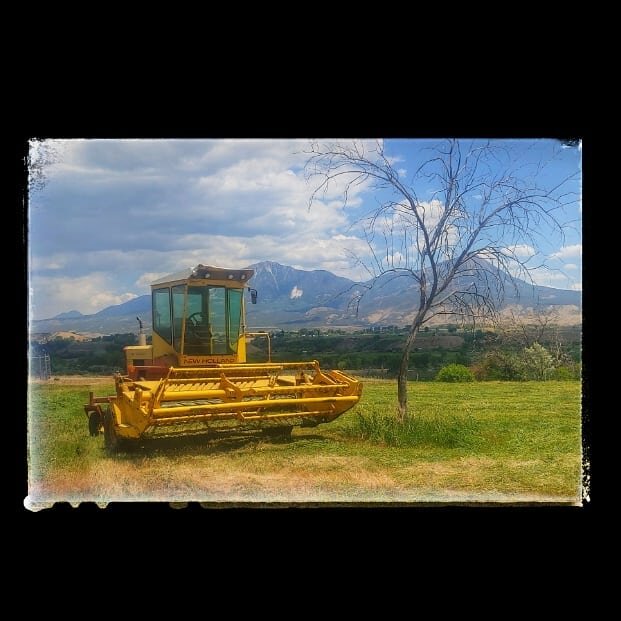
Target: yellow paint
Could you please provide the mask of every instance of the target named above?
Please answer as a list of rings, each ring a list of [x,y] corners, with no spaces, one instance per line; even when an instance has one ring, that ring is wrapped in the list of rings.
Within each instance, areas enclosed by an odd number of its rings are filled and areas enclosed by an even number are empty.
[[[216,286],[243,291],[253,274],[252,270],[230,270],[199,265],[195,270],[201,277],[163,279],[152,285],[153,290],[185,285],[179,352],[154,330],[151,346],[130,346],[124,348],[129,371],[143,364],[149,367],[150,361],[162,367],[162,360],[168,361],[169,371],[161,380],[134,380],[124,375],[115,376],[116,396],[109,398],[113,419],[113,432],[118,438],[135,439],[161,428],[167,430],[189,424],[202,425],[205,431],[228,429],[247,430],[273,427],[312,426],[333,420],[356,404],[361,396],[362,382],[339,371],[322,371],[317,361],[286,363],[269,362],[261,364],[246,364],[245,301],[242,293],[240,301],[241,325],[235,353],[204,355],[195,355],[185,352],[186,322],[188,299],[187,287]],[[210,320],[200,325],[208,328],[202,333],[195,332],[190,347],[199,348],[207,343],[213,352],[214,344]],[[231,298],[227,293],[226,300],[225,313]],[[225,325],[228,315],[217,325]],[[220,341],[223,347],[230,347],[226,342]],[[201,307],[206,308],[204,298]]]

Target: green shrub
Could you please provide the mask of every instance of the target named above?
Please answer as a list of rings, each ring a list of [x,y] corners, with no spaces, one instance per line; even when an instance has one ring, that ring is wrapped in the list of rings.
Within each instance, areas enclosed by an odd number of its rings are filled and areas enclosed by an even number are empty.
[[[580,379],[580,370],[579,365],[574,364],[570,366],[561,366],[554,369],[549,375],[549,379],[553,380],[562,381],[570,381]]]
[[[474,375],[469,368],[461,364],[450,364],[440,369],[436,377],[436,381],[451,382],[471,382],[475,380]]]
[[[475,377],[479,380],[508,380],[515,381],[524,379],[524,372],[522,359],[514,353],[500,350],[493,350],[485,353],[479,361],[475,368]]]
[[[521,356],[523,364],[525,378],[534,380],[543,381],[550,378],[554,370],[554,359],[547,349],[536,342],[530,347],[524,348]]]

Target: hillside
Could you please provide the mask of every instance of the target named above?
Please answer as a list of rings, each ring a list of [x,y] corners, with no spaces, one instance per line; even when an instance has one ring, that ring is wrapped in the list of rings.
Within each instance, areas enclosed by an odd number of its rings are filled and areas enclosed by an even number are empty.
[[[386,278],[377,282],[362,298],[357,315],[352,305],[353,298],[365,290],[365,286],[323,270],[304,271],[269,261],[250,266],[256,271],[250,285],[259,291],[257,305],[247,304],[247,325],[251,328],[272,328],[295,329],[302,327],[361,327],[373,325],[405,325],[411,320],[413,308],[417,301],[416,286],[412,278]],[[122,304],[107,307],[94,314],[84,316],[77,311],[68,311],[49,319],[32,321],[31,332],[90,332],[104,334],[138,332],[137,315],[143,320],[147,331],[151,330],[151,308],[150,295],[142,295]],[[516,309],[537,305],[556,306],[563,324],[580,324],[581,292],[532,285],[518,280],[516,289],[510,288],[505,289],[505,306]]]

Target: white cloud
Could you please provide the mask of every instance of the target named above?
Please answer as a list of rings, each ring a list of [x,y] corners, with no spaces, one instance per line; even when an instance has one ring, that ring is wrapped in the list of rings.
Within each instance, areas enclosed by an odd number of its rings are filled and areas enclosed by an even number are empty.
[[[309,210],[309,198],[319,179],[305,180],[304,169],[308,144],[305,140],[62,140],[52,141],[61,158],[49,170],[47,187],[32,195],[29,214],[30,268],[34,307],[39,318],[75,308],[87,314],[132,296],[148,293],[148,284],[158,277],[202,262],[230,267],[243,266],[269,259],[303,269],[325,269],[357,280],[365,277],[364,271],[352,263],[347,251],[365,260],[370,251],[357,222],[362,212],[375,206],[374,200],[367,201],[369,182],[349,188],[348,209],[344,208],[344,191],[349,180],[341,176],[319,195]],[[443,210],[440,200],[421,202],[420,211],[430,229],[435,226]],[[399,176],[416,169],[414,160],[402,158],[400,145],[388,155],[390,163],[405,162],[396,166]],[[375,140],[357,142],[372,157],[378,146]],[[405,212],[398,217],[413,218]],[[570,252],[571,246],[558,251]]]
[[[160,278],[166,276],[169,272],[148,272],[141,275],[135,282],[135,286],[142,288],[147,288],[151,283]]]
[[[550,287],[564,289],[574,289],[578,290],[579,283],[576,283],[575,279],[560,271],[552,269],[547,269],[543,267],[537,267],[539,268],[529,269],[529,275],[535,284]]]
[[[573,263],[568,263],[564,265],[564,269],[571,270],[573,270],[578,269],[578,265],[577,265]]]
[[[550,257],[559,259],[563,260],[573,258],[582,257],[582,243],[567,246],[563,246],[556,252],[551,254]]]
[[[437,225],[444,212],[444,206],[442,202],[436,199],[429,202],[423,201],[418,204],[418,212],[426,226],[431,230]]]
[[[64,255],[66,269],[79,274],[73,276],[50,276],[50,272],[41,271],[32,273],[33,308],[36,319],[49,317],[64,311],[75,309],[87,315],[109,305],[120,303],[135,296],[149,293],[149,284],[160,277],[201,263],[231,267],[244,267],[268,259],[301,269],[323,269],[357,280],[366,278],[364,271],[355,266],[346,249],[365,259],[369,250],[365,241],[355,236],[337,235],[326,237],[312,230],[300,232],[294,231],[280,236],[260,235],[250,237],[196,234],[179,237],[169,250],[136,249],[125,251],[105,250],[86,253],[74,252]],[[88,273],[80,274],[81,269]]]
[[[299,287],[295,286],[294,287],[290,293],[290,299],[296,299],[302,297],[303,293],[303,290],[298,288]]]
[[[67,254],[53,254],[55,255],[44,256],[30,256],[30,270],[49,271],[53,271],[63,269],[67,264]]]
[[[114,280],[110,275],[101,273],[94,273],[76,278],[62,277],[42,278],[34,276],[31,280],[31,291],[36,293],[31,305],[31,316],[35,319],[47,318],[68,310],[77,310],[85,314],[90,314],[98,311],[105,307],[123,303],[138,296],[132,292],[121,292],[115,288]]]
[[[387,160],[391,166],[395,166],[393,165],[400,162],[404,162],[405,160],[403,157],[399,156],[389,156],[388,155]]]
[[[33,196],[30,206],[30,265],[33,287],[33,301],[37,316],[49,316],[74,307],[86,313],[123,300],[120,296],[147,293],[151,280],[200,262],[235,267],[270,259],[305,269],[326,269],[354,278],[357,274],[344,248],[362,255],[368,250],[364,241],[347,232],[348,217],[343,208],[346,179],[337,179],[308,209],[312,187],[303,174],[308,141],[272,140],[62,140],[53,143],[62,156],[51,172],[45,191]],[[360,205],[367,183],[349,188],[348,205]],[[372,140],[360,143],[368,150],[377,148]],[[97,274],[109,274],[111,278],[104,283]],[[52,272],[56,279],[42,278]],[[72,289],[85,295],[74,295]]]
[[[418,225],[414,214],[408,203],[399,203],[384,221],[380,220],[376,221],[376,226],[397,227],[417,227]],[[429,201],[420,201],[417,206],[417,211],[418,215],[429,231],[432,231],[439,221],[444,211],[444,206],[442,202],[436,199]]]
[[[521,258],[528,258],[533,256],[536,254],[536,250],[531,246],[527,244],[518,244],[507,247],[508,251],[515,256]]]
[[[579,283],[575,283],[570,286],[570,289],[578,291],[582,291],[582,284],[581,282]]]

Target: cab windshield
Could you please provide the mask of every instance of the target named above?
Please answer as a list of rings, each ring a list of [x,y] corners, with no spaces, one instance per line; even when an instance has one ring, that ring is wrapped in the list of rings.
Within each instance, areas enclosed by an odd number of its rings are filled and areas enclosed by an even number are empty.
[[[183,301],[182,291],[174,291],[178,288],[173,286],[173,326],[177,328],[173,336],[176,351],[181,350],[181,343],[177,343],[182,324],[181,319],[185,314],[185,328],[183,353],[189,355],[236,354],[241,324],[241,311],[242,289],[233,289],[217,286],[187,286],[187,297]]]

